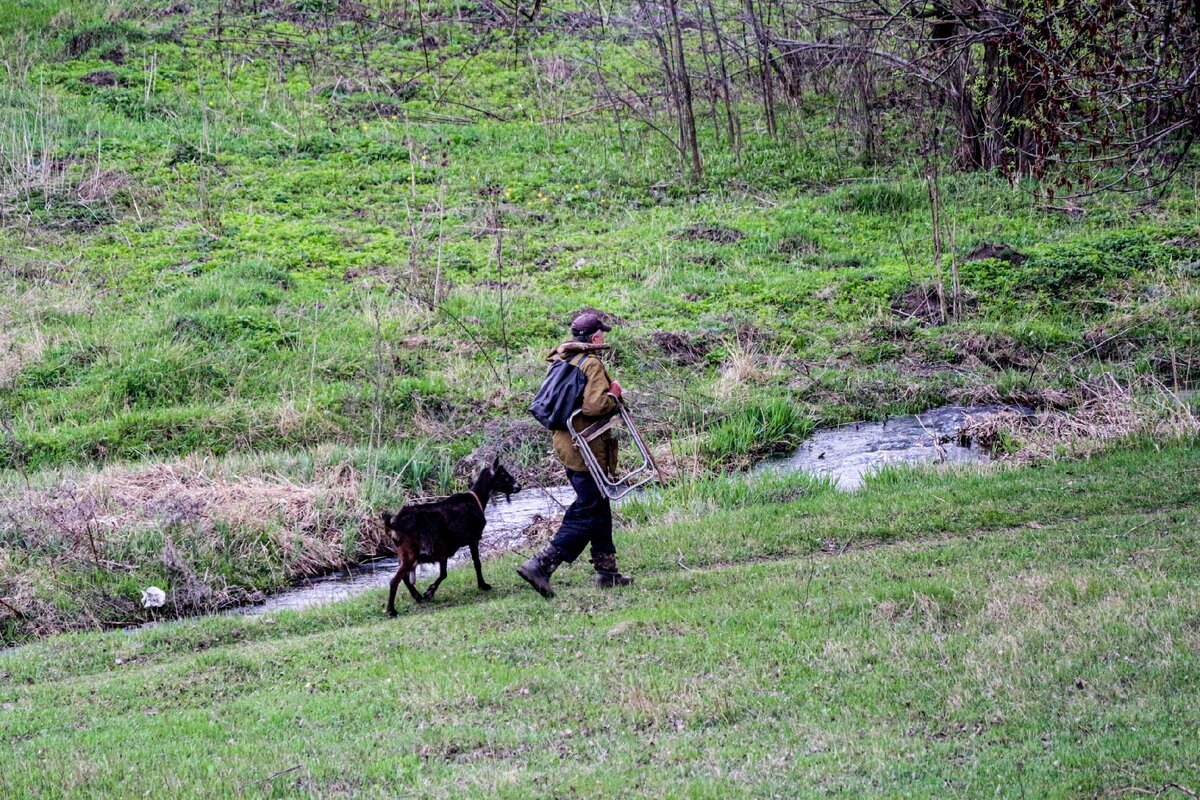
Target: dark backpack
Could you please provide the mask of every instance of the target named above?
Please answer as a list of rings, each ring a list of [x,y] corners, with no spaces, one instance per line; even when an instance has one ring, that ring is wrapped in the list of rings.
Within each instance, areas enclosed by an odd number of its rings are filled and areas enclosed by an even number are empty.
[[[568,360],[557,360],[552,363],[542,384],[535,396],[529,408],[530,413],[545,427],[551,430],[567,430],[570,417],[582,404],[584,391],[587,381],[587,376],[579,367],[587,353],[582,353]]]

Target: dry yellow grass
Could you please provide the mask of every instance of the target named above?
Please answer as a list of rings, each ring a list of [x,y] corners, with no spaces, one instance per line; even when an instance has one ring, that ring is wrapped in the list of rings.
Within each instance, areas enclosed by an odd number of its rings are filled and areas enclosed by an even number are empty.
[[[999,459],[1015,462],[1029,462],[1061,457],[1078,458],[1094,454],[1113,442],[1139,436],[1168,440],[1200,434],[1200,419],[1187,403],[1160,383],[1147,378],[1134,385],[1122,385],[1109,375],[1094,382],[1081,385],[1076,391],[1072,410],[1041,412],[1029,415],[1016,411],[1002,411],[973,418],[963,432],[986,446],[1000,446]]]

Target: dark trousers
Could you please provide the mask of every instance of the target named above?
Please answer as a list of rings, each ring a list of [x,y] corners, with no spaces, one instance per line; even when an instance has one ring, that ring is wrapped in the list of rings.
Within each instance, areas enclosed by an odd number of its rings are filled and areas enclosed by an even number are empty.
[[[567,476],[576,494],[576,499],[567,509],[560,528],[552,542],[567,562],[573,562],[590,542],[592,556],[616,553],[612,535],[612,515],[610,502],[596,484],[590,473],[566,469]]]

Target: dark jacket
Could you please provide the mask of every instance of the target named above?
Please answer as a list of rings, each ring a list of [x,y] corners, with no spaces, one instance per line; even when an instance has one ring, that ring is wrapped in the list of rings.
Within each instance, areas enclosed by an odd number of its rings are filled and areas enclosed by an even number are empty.
[[[582,413],[576,417],[574,427],[578,431],[611,414],[616,408],[615,400],[608,394],[611,380],[599,356],[610,346],[568,341],[560,345],[550,352],[547,361],[569,360],[582,351],[589,354],[577,365],[587,377],[582,404]],[[557,430],[553,432],[553,445],[557,457],[566,468],[576,471],[586,471],[587,467],[568,431]],[[610,430],[590,443],[591,448],[598,461],[610,475],[614,474],[617,466],[617,441]]]

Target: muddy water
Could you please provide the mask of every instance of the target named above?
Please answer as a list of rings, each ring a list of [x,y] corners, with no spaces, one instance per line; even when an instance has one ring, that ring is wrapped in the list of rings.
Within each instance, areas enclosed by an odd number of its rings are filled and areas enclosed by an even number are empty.
[[[395,559],[385,558],[315,579],[305,581],[286,591],[268,598],[264,603],[238,609],[233,613],[260,615],[279,611],[300,609],[330,603],[387,586],[398,567]],[[548,517],[560,515],[575,496],[570,486],[525,489],[507,501],[502,496],[492,498],[485,510],[487,524],[481,544],[481,554],[485,557],[493,553],[518,549],[525,544],[524,531],[537,515]],[[437,576],[437,565],[419,565],[417,572],[418,580],[423,583]],[[448,563],[450,568],[470,561],[469,551],[464,548]],[[489,566],[484,564],[485,579],[489,576]],[[400,591],[408,597],[402,586]]]
[[[858,423],[819,430],[792,454],[766,460],[757,468],[781,471],[799,471],[830,478],[840,490],[851,491],[863,485],[865,476],[886,465],[932,463],[963,464],[988,462],[988,455],[973,443],[959,441],[958,433],[971,418],[1002,410],[1003,406],[951,406],[936,409],[914,416],[898,417],[882,422]]]

